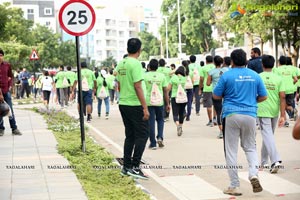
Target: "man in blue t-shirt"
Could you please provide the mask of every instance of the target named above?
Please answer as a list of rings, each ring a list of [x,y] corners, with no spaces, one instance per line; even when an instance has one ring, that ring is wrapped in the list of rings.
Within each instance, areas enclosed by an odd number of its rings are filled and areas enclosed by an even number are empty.
[[[255,133],[256,127],[256,123],[257,103],[267,99],[267,92],[262,80],[257,73],[249,69],[245,68],[246,60],[246,54],[242,49],[238,49],[231,52],[232,70],[228,73],[224,73],[221,77],[217,85],[213,91],[213,99],[223,99],[223,115],[222,113],[223,123],[224,145],[226,163],[231,183],[229,187],[224,190],[224,193],[237,196],[242,195],[239,189],[240,184],[238,176],[237,156],[239,139],[240,137],[242,147],[246,155],[249,166],[249,179],[253,188],[253,192],[260,192],[263,190],[258,179],[258,155],[256,149]]]

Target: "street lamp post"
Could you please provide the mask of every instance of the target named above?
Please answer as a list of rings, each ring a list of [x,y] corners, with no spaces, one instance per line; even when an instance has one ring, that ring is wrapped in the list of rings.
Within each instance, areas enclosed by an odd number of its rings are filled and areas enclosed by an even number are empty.
[[[180,56],[182,55],[182,51],[181,40],[181,27],[180,12],[180,4],[179,0],[177,0],[177,7],[178,21],[178,28],[179,40],[178,49],[179,47],[179,52]]]
[[[168,17],[170,16],[164,16],[163,18],[165,19],[166,27],[165,33],[166,35],[166,59],[170,58],[169,57],[168,50]]]

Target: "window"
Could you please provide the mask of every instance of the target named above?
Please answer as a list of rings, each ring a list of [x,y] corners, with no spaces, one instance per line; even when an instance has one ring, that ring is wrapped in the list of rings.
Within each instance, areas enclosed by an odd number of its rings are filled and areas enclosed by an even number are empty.
[[[46,26],[50,26],[51,22],[50,21],[46,21]]]
[[[32,9],[27,9],[27,14],[34,14],[34,10]]]
[[[52,8],[44,8],[44,14],[47,15],[52,15]]]

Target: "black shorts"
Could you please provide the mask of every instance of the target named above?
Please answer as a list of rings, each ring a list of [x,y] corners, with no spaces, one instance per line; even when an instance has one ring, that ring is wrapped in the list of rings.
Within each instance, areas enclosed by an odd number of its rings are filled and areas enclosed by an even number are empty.
[[[213,107],[211,106],[213,105],[212,98],[212,92],[203,92],[203,106],[207,108]]]

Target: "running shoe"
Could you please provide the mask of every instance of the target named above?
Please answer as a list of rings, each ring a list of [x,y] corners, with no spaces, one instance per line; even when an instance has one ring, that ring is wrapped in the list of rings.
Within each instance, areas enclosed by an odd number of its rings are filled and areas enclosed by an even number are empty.
[[[241,196],[242,194],[239,188],[240,187],[233,187],[235,188],[229,187],[222,192],[225,194],[227,194],[235,196]]]
[[[150,178],[144,174],[140,168],[134,168],[132,169],[128,169],[127,174],[135,178],[137,178],[147,180]]]
[[[261,192],[263,189],[261,185],[260,184],[259,180],[257,176],[254,176],[250,178],[251,186],[252,184],[253,192],[256,193]]]
[[[160,148],[164,147],[163,140],[160,138],[158,138],[157,141],[158,145]]]
[[[281,167],[281,163],[282,162],[278,161],[276,162],[271,165],[270,172],[271,173],[273,174],[278,172],[278,171],[282,166]]]

